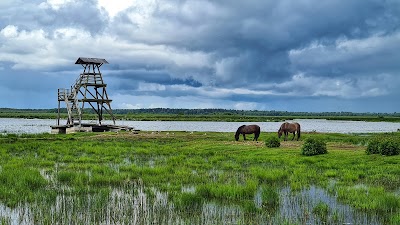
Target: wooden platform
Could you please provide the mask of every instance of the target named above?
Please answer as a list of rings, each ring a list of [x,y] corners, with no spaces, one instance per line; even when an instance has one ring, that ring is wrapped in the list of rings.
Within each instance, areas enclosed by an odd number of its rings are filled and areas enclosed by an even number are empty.
[[[78,132],[109,132],[128,131],[137,132],[140,130],[135,130],[133,127],[116,125],[108,125],[88,124],[81,124],[81,126],[80,127],[77,123],[76,125],[69,125],[51,126],[51,133],[54,134],[66,134]]]

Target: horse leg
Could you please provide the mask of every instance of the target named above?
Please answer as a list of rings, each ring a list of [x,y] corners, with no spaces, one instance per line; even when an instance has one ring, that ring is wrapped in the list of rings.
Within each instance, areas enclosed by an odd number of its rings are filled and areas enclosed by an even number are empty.
[[[258,140],[259,134],[260,133],[255,133],[254,135],[253,142],[254,140],[257,141]]]
[[[297,133],[293,132],[293,136],[292,141],[294,140],[295,136],[295,134]]]
[[[245,141],[246,139],[245,134],[243,132],[243,137]]]

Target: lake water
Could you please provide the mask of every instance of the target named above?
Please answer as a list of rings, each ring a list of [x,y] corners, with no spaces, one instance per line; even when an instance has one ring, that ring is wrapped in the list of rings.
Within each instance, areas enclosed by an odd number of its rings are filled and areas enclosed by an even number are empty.
[[[181,121],[117,121],[116,124],[134,127],[136,129],[144,131],[181,131],[220,132],[235,132],[240,125],[247,124],[258,124],[261,128],[262,132],[274,132],[278,130],[282,122],[235,122]],[[294,120],[300,123],[303,132],[314,132],[312,131],[327,133],[371,133],[394,132],[400,129],[400,123],[388,122],[376,122],[354,121],[341,121],[317,119],[318,120],[304,119]],[[56,125],[56,120],[52,119],[29,119],[7,118],[0,118],[0,133],[50,133],[51,129],[50,126]],[[112,124],[112,121],[104,121],[104,124]],[[84,123],[92,123],[96,121],[84,121]],[[66,121],[61,121],[60,124],[66,124]]]

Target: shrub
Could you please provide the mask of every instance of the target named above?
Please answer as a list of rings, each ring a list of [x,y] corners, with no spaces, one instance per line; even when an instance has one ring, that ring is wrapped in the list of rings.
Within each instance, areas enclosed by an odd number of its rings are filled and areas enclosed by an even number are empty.
[[[368,142],[368,143],[366,151],[367,154],[379,154],[380,152],[379,148],[381,140],[377,138],[375,138]]]
[[[395,155],[399,155],[400,151],[400,143],[397,141],[393,139],[386,139],[381,142],[379,146],[380,153],[383,155],[390,156]]]
[[[315,138],[310,138],[305,139],[304,143],[302,146],[301,150],[301,154],[309,156],[322,154],[326,154],[327,152],[326,144],[323,140]]]
[[[269,148],[275,148],[280,147],[280,141],[278,137],[274,136],[269,136],[266,138],[265,145]]]
[[[367,154],[378,154],[390,156],[393,155],[399,155],[400,153],[400,143],[399,141],[392,138],[388,138],[380,139],[376,138],[372,140],[368,143],[368,145],[366,151]]]

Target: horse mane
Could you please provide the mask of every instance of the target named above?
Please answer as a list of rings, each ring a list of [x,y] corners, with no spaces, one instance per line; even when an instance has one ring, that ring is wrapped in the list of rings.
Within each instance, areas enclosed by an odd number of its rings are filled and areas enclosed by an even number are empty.
[[[285,123],[282,123],[278,131],[279,132],[284,132],[285,128],[286,130],[286,124],[287,126],[288,122],[283,122]]]
[[[237,129],[236,134],[237,134],[241,132],[242,128],[246,126],[247,125],[242,125]]]

